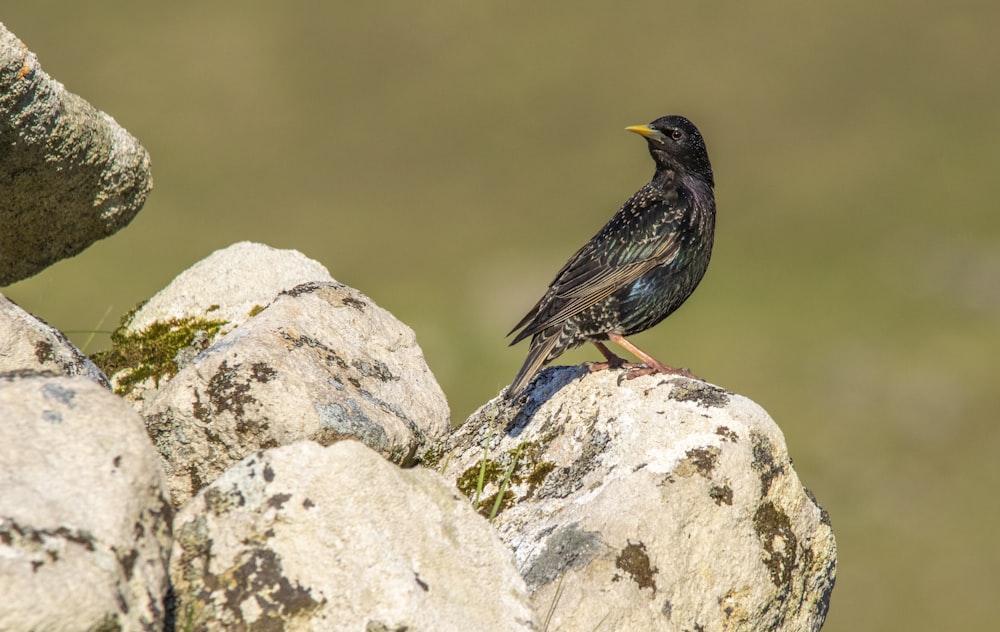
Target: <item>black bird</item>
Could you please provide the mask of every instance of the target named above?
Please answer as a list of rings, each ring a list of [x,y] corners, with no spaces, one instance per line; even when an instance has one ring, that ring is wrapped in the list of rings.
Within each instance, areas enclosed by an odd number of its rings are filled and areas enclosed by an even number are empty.
[[[672,313],[692,294],[706,272],[712,249],[715,223],[714,178],[704,141],[698,129],[685,117],[674,115],[660,118],[647,125],[625,128],[646,138],[656,169],[651,181],[630,197],[612,219],[563,266],[541,299],[508,335],[518,332],[511,345],[531,336],[529,354],[505,395],[512,400],[524,390],[538,370],[567,350],[592,341],[604,357],[606,362],[589,364],[591,370],[622,367],[628,368],[627,378],[652,373],[670,373],[691,376],[687,371],[662,364],[624,338],[651,328]],[[610,339],[641,359],[645,366],[629,364],[612,353],[603,343]]]

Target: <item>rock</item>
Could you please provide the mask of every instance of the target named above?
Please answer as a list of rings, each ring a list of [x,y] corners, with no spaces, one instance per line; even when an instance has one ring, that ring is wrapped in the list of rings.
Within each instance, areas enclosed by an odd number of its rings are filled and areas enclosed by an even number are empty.
[[[142,410],[147,394],[161,386],[217,338],[243,324],[272,301],[279,293],[307,282],[334,282],[325,267],[295,250],[280,250],[258,243],[240,242],[229,247],[216,251],[176,277],[169,285],[123,318],[120,327],[112,334],[113,350],[95,355],[106,366],[116,391]]]
[[[3,334],[0,338],[0,373],[23,370],[48,371],[59,374],[85,377],[109,389],[108,379],[100,369],[61,333],[19,307],[0,293],[0,330]]]
[[[328,447],[305,441],[249,455],[202,491],[180,510],[174,523],[176,537],[171,557],[171,575],[177,600],[177,629],[220,630],[240,629],[351,630],[533,630],[524,584],[510,562],[510,555],[487,524],[454,489],[434,473],[423,469],[401,470],[355,441],[344,441]]]
[[[93,242],[108,236],[127,225],[142,207],[152,185],[149,156],[143,147],[108,115],[99,111],[42,71],[35,55],[13,34],[0,23],[0,226],[0,287],[31,276],[55,262],[80,253]]]
[[[819,630],[825,618],[835,577],[836,547],[829,518],[796,477],[781,431],[764,411],[750,400],[699,380],[653,375],[619,383],[620,371],[603,371],[581,376],[578,368],[562,367],[543,372],[522,407],[495,400],[478,410],[457,432],[436,448],[437,458],[448,463],[444,472],[466,495],[475,496],[486,440],[490,443],[479,510],[487,514],[501,495],[501,510],[494,523],[501,537],[513,550],[539,617],[551,610],[551,630]]]
[[[111,377],[115,390],[135,405],[147,421],[149,431],[164,460],[173,502],[180,505],[232,464],[256,450],[309,438],[325,445],[345,437],[356,437],[397,463],[410,464],[430,442],[447,431],[450,415],[445,397],[426,364],[413,332],[361,293],[336,283],[324,267],[297,252],[244,242],[216,252],[177,277],[169,286],[125,318],[113,335],[114,349],[95,356]]]
[[[152,397],[143,409],[151,436],[165,461],[173,503],[180,505],[235,462],[257,450],[284,445],[300,439],[311,439],[325,445],[353,436],[397,463],[408,464],[449,428],[449,411],[444,395],[427,366],[412,330],[356,290],[334,283],[304,284],[284,293],[254,317],[224,336],[194,359]]]
[[[137,333],[147,329],[156,322],[200,318],[226,321],[219,334],[224,334],[249,320],[253,313],[268,305],[278,294],[307,282],[334,282],[327,269],[320,263],[295,250],[284,250],[253,242],[238,242],[226,248],[218,250],[181,273],[165,288],[155,295],[132,314],[126,327],[128,333]]]
[[[130,406],[90,380],[77,377],[47,377],[25,371],[0,375],[0,516],[0,626],[5,630],[162,630],[164,625],[171,513],[156,454],[147,437],[141,419]]]

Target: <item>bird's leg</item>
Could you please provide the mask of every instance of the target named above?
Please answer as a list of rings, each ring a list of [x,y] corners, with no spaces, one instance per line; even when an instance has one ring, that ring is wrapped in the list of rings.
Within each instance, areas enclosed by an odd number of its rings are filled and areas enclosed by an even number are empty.
[[[600,342],[591,340],[591,341],[605,358],[605,362],[589,362],[586,364],[590,372],[593,372],[606,369],[621,368],[627,368],[631,369],[637,366],[616,355],[608,349],[605,345]]]
[[[661,363],[619,334],[613,333],[608,333],[608,339],[621,346],[637,357],[643,362],[645,366],[631,366],[624,377],[627,379],[632,379],[636,377],[658,373],[678,375],[694,379],[701,379],[696,376],[686,369],[672,367]]]

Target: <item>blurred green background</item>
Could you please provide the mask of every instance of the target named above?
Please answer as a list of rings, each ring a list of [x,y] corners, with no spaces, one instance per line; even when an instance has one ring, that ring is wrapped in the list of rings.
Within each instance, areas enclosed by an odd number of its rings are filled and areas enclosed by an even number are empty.
[[[94,352],[108,343],[85,332],[111,329],[122,313],[214,250],[244,239],[300,250],[412,326],[459,422],[511,380],[527,348],[506,348],[504,335],[540,295],[556,270],[652,173],[644,142],[622,129],[672,112],[690,116],[705,134],[716,171],[719,218],[714,261],[704,282],[684,309],[635,341],[658,357],[762,403],[783,428],[799,475],[831,515],[839,546],[838,578],[826,631],[993,629],[1000,556],[1000,426],[996,414],[1000,301],[1000,4],[988,2],[626,2],[585,4],[578,2],[51,2],[4,3],[0,19],[37,54],[45,71],[111,115],[142,141],[152,155],[155,189],[141,214],[122,232],[4,292]],[[565,364],[594,358],[589,348],[563,357]]]

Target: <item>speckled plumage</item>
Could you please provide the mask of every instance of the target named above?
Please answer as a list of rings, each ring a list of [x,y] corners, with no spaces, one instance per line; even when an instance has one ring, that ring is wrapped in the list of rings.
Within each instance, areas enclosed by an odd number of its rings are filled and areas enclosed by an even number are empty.
[[[541,368],[566,351],[589,341],[595,343],[612,367],[621,361],[608,351],[602,342],[610,339],[628,348],[646,362],[645,372],[683,372],[656,361],[623,338],[653,327],[677,309],[694,291],[706,271],[711,254],[715,225],[714,178],[704,142],[697,128],[683,116],[665,116],[647,125],[626,128],[645,137],[656,168],[652,180],[628,199],[612,219],[563,266],[541,299],[510,333],[517,334],[511,344],[532,337],[527,358],[507,392],[508,399],[518,396]]]

